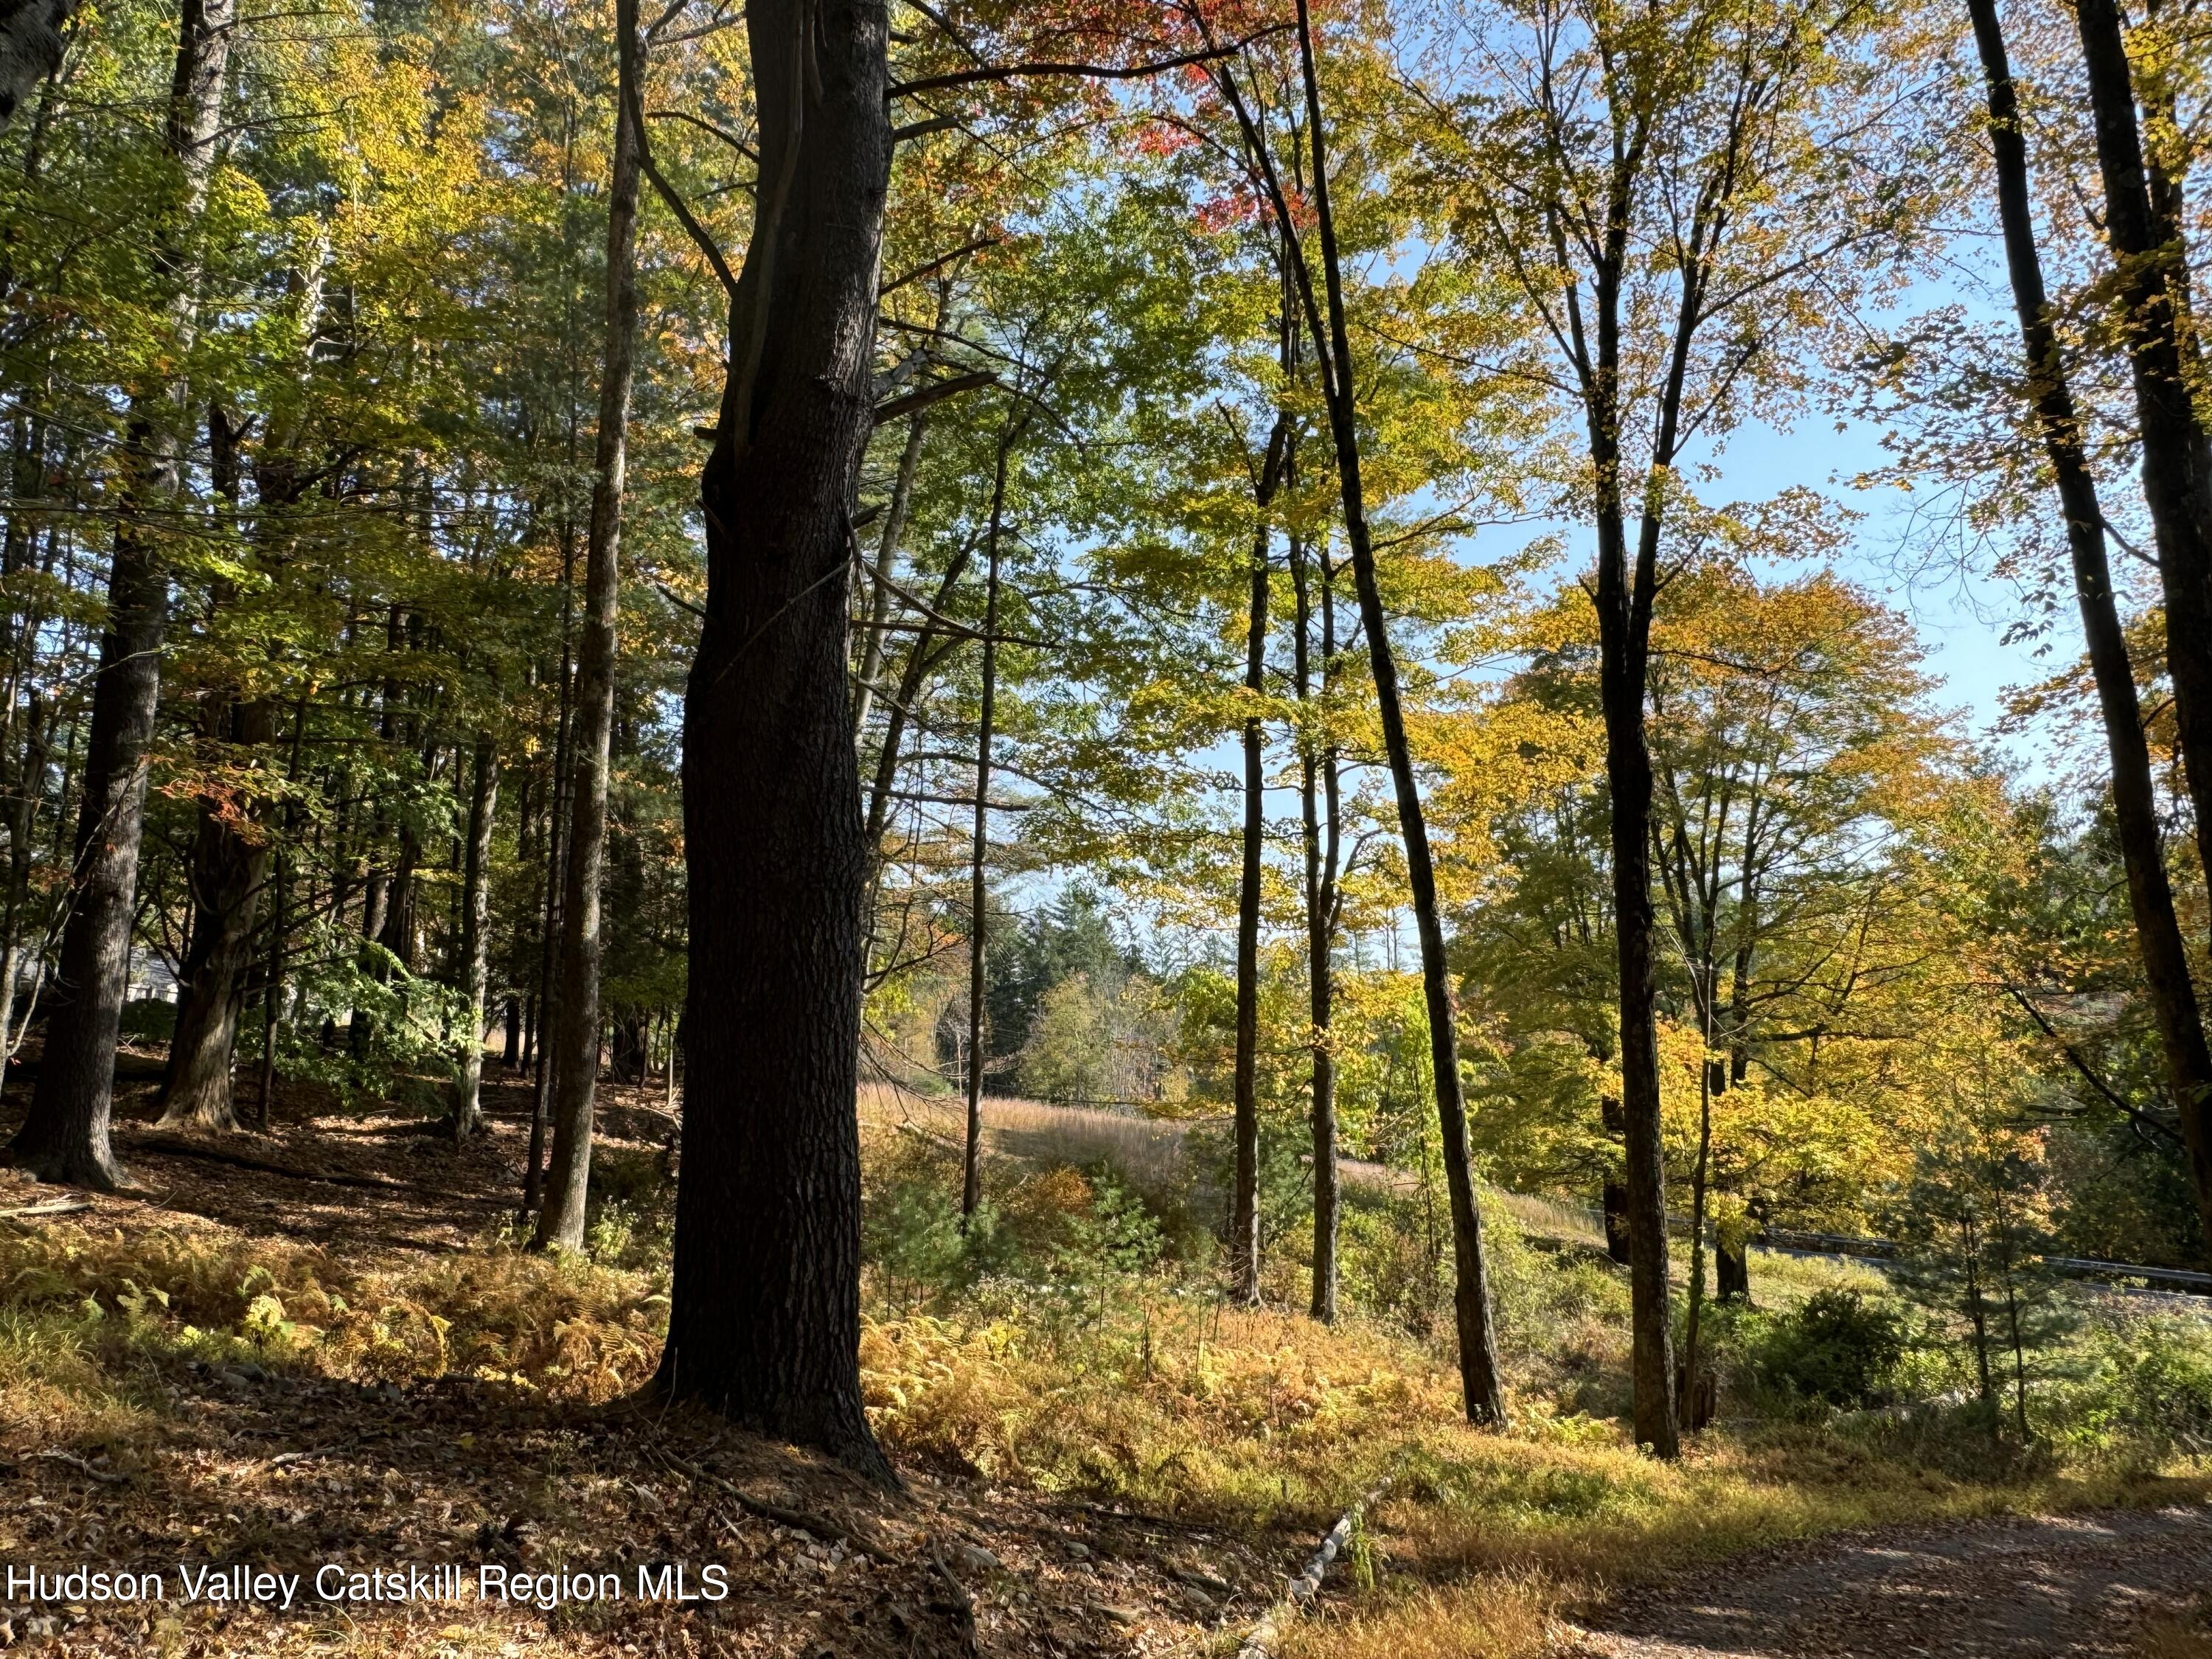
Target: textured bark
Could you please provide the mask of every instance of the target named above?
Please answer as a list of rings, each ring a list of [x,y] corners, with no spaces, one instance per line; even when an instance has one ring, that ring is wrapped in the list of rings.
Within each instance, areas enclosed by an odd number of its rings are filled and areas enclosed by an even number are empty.
[[[1012,433],[1008,432],[999,443],[987,540],[987,577],[981,663],[981,675],[970,854],[969,965],[962,1206],[963,1226],[981,1202],[981,1101],[987,1049],[987,872],[988,815],[996,693],[996,634],[1000,590],[1000,545]]]
[[[746,9],[760,129],[760,213],[732,303],[731,374],[702,484],[709,568],[705,620],[687,691],[684,761],[691,961],[684,1038],[688,1062],[669,1330],[658,1380],[665,1394],[698,1400],[750,1429],[821,1448],[878,1480],[892,1480],[865,1417],[859,1374],[860,1169],[856,1103],[866,871],[846,649],[851,511],[868,434],[878,253],[890,161],[886,13],[871,0],[753,0]]]
[[[1314,1189],[1314,1237],[1310,1312],[1316,1320],[1333,1323],[1338,1311],[1340,1200],[1333,1035],[1333,957],[1341,851],[1341,804],[1337,750],[1333,740],[1308,731],[1301,745],[1301,794],[1304,859],[1311,1063],[1311,1134]],[[1294,669],[1298,699],[1306,705],[1315,690],[1309,644],[1311,610],[1306,549],[1295,536],[1291,543],[1291,564],[1297,608]],[[1324,558],[1320,562],[1321,665],[1320,690],[1325,697],[1333,678],[1336,644],[1330,575]]]
[[[1646,517],[1632,583],[1628,573],[1621,522],[1618,513],[1600,515],[1597,603],[1601,629],[1601,701],[1606,726],[1617,950],[1627,1228],[1630,1247],[1636,1442],[1670,1458],[1678,1452],[1668,1272],[1668,1248],[1655,1010],[1654,917],[1650,856],[1653,781],[1644,711],[1651,602],[1656,585],[1656,520]],[[1618,448],[1598,458],[1600,475],[1618,471]]]
[[[1259,710],[1266,689],[1266,653],[1269,601],[1269,510],[1274,497],[1290,430],[1289,416],[1278,416],[1255,488],[1258,520],[1249,567],[1247,659],[1244,687],[1250,705],[1242,726],[1244,788],[1235,989],[1236,1042],[1233,1073],[1234,1173],[1229,1248],[1230,1285],[1231,1296],[1248,1304],[1259,1301],[1261,1250],[1258,1207],[1259,1121],[1256,1079],[1258,1036],[1258,940],[1265,830],[1264,728]]]
[[[53,1010],[31,1109],[11,1146],[18,1162],[39,1178],[112,1189],[125,1179],[110,1145],[114,1057],[126,984],[150,743],[159,695],[160,661],[169,598],[159,516],[180,490],[190,387],[179,379],[144,387],[133,396],[122,460],[122,487],[111,556],[107,614],[94,689],[71,881],[71,912],[63,939],[58,974],[65,1000]],[[198,272],[193,258],[179,251],[204,204],[216,149],[235,0],[185,0],[165,135],[176,190],[169,240],[156,259],[172,292],[165,321],[180,360],[196,330]]]
[[[0,0],[0,128],[4,128],[36,86],[60,64],[65,45],[65,33],[78,8],[80,0]]]
[[[1308,6],[1298,0],[1297,24],[1313,166],[1314,210],[1328,302],[1325,387],[1346,530],[1399,817],[1419,936],[1443,1154],[1453,1225],[1455,1272],[1455,1307],[1464,1407],[1473,1423],[1501,1423],[1504,1408],[1490,1305],[1480,1210],[1474,1189],[1456,1044],[1455,1010],[1434,874],[1419,786],[1412,761],[1364,505],[1349,340],[1328,179],[1325,133]]]
[[[2115,289],[2128,347],[2141,441],[2142,491],[2154,530],[2166,609],[2168,665],[2173,685],[2175,712],[2201,858],[2212,869],[2212,444],[2192,399],[2183,333],[2186,249],[2160,222],[2151,195],[2123,24],[2114,0],[2080,0],[2075,9],[2083,47],[2105,204],[2105,230],[2117,270]],[[2194,1166],[2204,1158],[2201,1099],[2182,1101]]]
[[[188,948],[182,963],[182,986],[161,1098],[163,1128],[194,1127],[228,1132],[239,1127],[233,1098],[234,1061],[258,921],[272,853],[266,832],[245,818],[239,801],[202,799],[189,872],[194,915]],[[259,750],[274,735],[273,708],[258,699],[226,710],[228,740],[247,753]]]
[[[491,847],[498,784],[498,762],[495,735],[488,729],[477,733],[472,759],[473,771],[465,849],[457,960],[469,1011],[468,1036],[453,1090],[451,1124],[455,1139],[465,1139],[482,1127],[480,1094],[489,975],[489,894]],[[512,999],[508,1001],[507,1036],[510,1060],[515,1034]]]
[[[2212,1093],[2212,1064],[2163,854],[2151,762],[2125,634],[2116,602],[2098,489],[2084,454],[2081,429],[2050,310],[2035,234],[2025,140],[1996,0],[1967,0],[1986,82],[2000,217],[2027,370],[2027,393],[2057,491],[2110,761],[2115,820],[2137,939],[2170,1091],[2178,1103],[2203,1227],[2212,1242],[2212,1138],[2208,1138],[2206,1113]],[[2192,781],[2201,769],[2190,760]]]
[[[600,1042],[601,884],[607,836],[608,782],[614,709],[623,495],[635,350],[636,293],[635,257],[639,174],[635,120],[638,46],[635,0],[617,0],[621,88],[609,197],[605,346],[596,441],[594,485],[587,538],[583,627],[578,651],[571,732],[571,817],[562,917],[561,984],[553,1031],[552,1156],[533,1247],[577,1251],[583,1248]]]

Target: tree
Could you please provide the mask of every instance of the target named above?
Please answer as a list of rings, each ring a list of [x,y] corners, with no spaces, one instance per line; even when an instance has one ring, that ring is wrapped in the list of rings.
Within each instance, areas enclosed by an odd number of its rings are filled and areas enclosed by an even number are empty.
[[[1651,900],[1652,768],[1644,719],[1653,617],[1668,523],[1688,494],[1680,472],[1692,443],[1724,434],[1753,388],[1786,400],[1805,374],[1796,343],[1814,335],[1843,269],[1872,264],[1896,248],[1922,206],[1912,181],[1919,142],[1898,122],[1886,46],[1872,44],[1875,15],[1830,0],[1692,0],[1638,10],[1541,1],[1471,23],[1475,61],[1496,64],[1495,86],[1438,89],[1436,159],[1462,257],[1520,287],[1533,331],[1551,346],[1554,367],[1530,374],[1558,394],[1562,429],[1581,449],[1560,501],[1594,532],[1595,576],[1589,594],[1598,615],[1619,992],[1619,1042],[1635,1334],[1636,1438],[1670,1456],[1676,1449],[1655,998],[1657,969]]]
[[[642,121],[636,0],[617,0],[618,70],[612,167],[608,192],[605,341],[586,561],[586,596],[572,708],[570,798],[572,816],[566,859],[561,987],[553,1037],[553,1138],[549,1182],[533,1241],[535,1248],[580,1251],[584,1242],[596,1085],[601,1048],[601,889],[605,871],[621,571],[621,526],[635,353],[636,310],[635,246],[639,183],[638,129]]]
[[[1291,261],[1316,352],[1336,461],[1345,529],[1395,799],[1420,949],[1437,1110],[1452,1218],[1456,1278],[1455,1301],[1464,1408],[1473,1423],[1503,1423],[1504,1406],[1495,1348],[1479,1207],[1469,1157],[1452,993],[1427,830],[1407,732],[1364,502],[1353,364],[1344,302],[1342,270],[1331,202],[1325,126],[1311,20],[1304,0],[1297,9],[1299,64],[1310,155],[1316,239],[1328,306],[1325,324],[1302,253]],[[1293,220],[1270,164],[1265,167],[1279,229],[1295,252]],[[1246,119],[1247,143],[1264,158],[1264,144]]]
[[[878,248],[890,150],[885,13],[859,0],[753,0],[747,11],[759,130],[760,216],[731,296],[729,376],[701,487],[708,557],[708,602],[685,701],[684,813],[691,876],[686,1091],[670,1322],[658,1382],[669,1395],[696,1399],[759,1431],[818,1446],[881,1480],[891,1478],[865,1419],[859,1377],[859,1146],[855,1113],[866,873],[846,653],[849,513],[873,416],[870,395]]]
[[[2084,54],[2105,203],[2105,230],[2113,259],[2119,328],[2126,343],[2140,434],[2143,497],[2153,521],[2166,605],[2167,667],[2172,680],[2176,719],[2203,868],[2212,871],[2212,444],[2191,384],[2202,368],[2192,339],[2186,344],[2188,252],[2164,191],[2154,193],[2136,116],[2136,93],[2116,0],[2081,0],[2075,8]],[[2212,1237],[2212,1072],[2197,1065],[2179,1006],[2180,985],[2158,928],[2154,902],[2144,949],[2159,952],[2154,993],[2176,1049],[2177,1102],[2209,1243]]]
[[[2048,1240],[2048,1196],[2043,1188],[2040,1149],[2032,1138],[1967,1115],[1917,1158],[1911,1182],[1900,1196],[1895,1233],[1902,1250],[1894,1277],[1907,1293],[1945,1318],[1964,1326],[1971,1346],[1978,1399],[1992,1438],[2001,1433],[2003,1395],[2009,1389],[2015,1430],[2022,1445],[2033,1441],[2027,1396],[2032,1358],[2065,1333],[2074,1323],[2057,1291],[2057,1279],[2041,1261]]]
[[[2027,363],[2026,392],[2059,500],[2110,764],[2112,799],[2138,949],[2166,1065],[2168,1088],[2180,1112],[2207,1242],[2212,1240],[2212,1062],[2166,868],[2148,739],[2136,690],[2136,672],[2116,600],[2101,507],[2045,283],[2032,210],[2025,134],[1996,0],[1967,0],[1988,93],[1989,132],[2008,266]],[[2081,27],[2096,34],[2099,0],[2092,0]],[[2138,374],[2138,392],[2151,391],[2155,408],[2159,382]],[[2124,151],[2125,137],[2117,133],[2101,142]],[[2178,668],[2177,688],[2188,673]]]
[[[1230,1240],[1231,1292],[1241,1300],[1256,1303],[1260,1298],[1259,1124],[1257,1091],[1259,934],[1265,830],[1265,789],[1261,701],[1266,696],[1271,529],[1268,513],[1280,483],[1294,430],[1289,416],[1277,418],[1253,481],[1256,524],[1250,561],[1244,689],[1250,704],[1243,724],[1244,810],[1241,848],[1236,964],[1237,1026],[1234,1091],[1235,1163]],[[1287,368],[1290,319],[1285,316],[1285,354]]]
[[[160,656],[167,621],[168,581],[158,520],[165,504],[179,494],[190,388],[173,367],[189,350],[198,322],[199,266],[193,235],[215,167],[234,17],[234,0],[185,0],[165,129],[169,202],[154,268],[168,291],[163,318],[175,355],[134,390],[125,454],[126,489],[115,526],[109,568],[107,625],[101,641],[72,875],[72,908],[62,940],[58,975],[66,998],[53,1012],[30,1112],[11,1146],[17,1160],[40,1178],[113,1189],[126,1179],[109,1148],[113,1071],[135,909],[150,743],[160,692]]]

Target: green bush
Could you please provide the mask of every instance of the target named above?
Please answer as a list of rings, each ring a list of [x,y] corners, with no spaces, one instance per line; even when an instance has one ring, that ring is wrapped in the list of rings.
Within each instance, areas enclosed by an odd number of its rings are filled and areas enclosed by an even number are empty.
[[[2046,1433],[2084,1449],[2106,1449],[2124,1444],[2160,1454],[2175,1449],[2200,1453],[2212,1449],[2212,1328],[2198,1318],[2154,1316],[2093,1326],[2076,1356],[2082,1374],[2041,1391],[2037,1413]]]
[[[1900,1316],[1856,1291],[1826,1288],[1813,1294],[1790,1313],[1770,1321],[1753,1354],[1757,1376],[1769,1389],[1796,1399],[1839,1407],[1864,1407],[1882,1400],[1905,1350],[1905,1332]]]
[[[128,1001],[121,1012],[120,1031],[123,1037],[131,1040],[168,1042],[173,1036],[178,1008],[174,1003],[150,997]]]

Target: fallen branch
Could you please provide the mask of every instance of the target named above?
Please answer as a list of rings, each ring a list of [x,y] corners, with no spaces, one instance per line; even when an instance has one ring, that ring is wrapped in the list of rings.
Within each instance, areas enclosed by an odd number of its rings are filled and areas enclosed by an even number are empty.
[[[131,1143],[131,1150],[191,1158],[305,1182],[446,1199],[456,1196],[441,1189],[400,1181],[386,1176],[313,1170],[228,1151],[182,1138],[149,1133]]]
[[[131,1478],[129,1474],[100,1470],[78,1455],[58,1449],[47,1449],[33,1453],[35,1458],[63,1463],[96,1482],[112,1485],[126,1484]]]
[[[854,1530],[811,1513],[781,1506],[751,1496],[725,1478],[664,1449],[655,1449],[653,1454],[678,1472],[722,1492],[742,1509],[762,1518],[805,1532],[824,1542],[840,1542],[883,1565],[896,1565],[890,1553]]]
[[[21,1220],[44,1219],[52,1217],[88,1211],[94,1207],[88,1200],[53,1200],[29,1206],[0,1212],[0,1219]]]
[[[931,1603],[933,1610],[946,1613],[954,1617],[964,1647],[969,1653],[975,1652],[975,1621],[973,1601],[969,1592],[946,1565],[936,1545],[933,1541],[930,1551],[931,1564],[935,1573],[946,1588],[947,1594],[945,1601]]]
[[[1273,1659],[1275,1644],[1280,1639],[1281,1626],[1309,1606],[1318,1593],[1328,1568],[1348,1540],[1361,1513],[1378,1500],[1391,1483],[1387,1478],[1346,1510],[1328,1534],[1302,1573],[1291,1580],[1285,1591],[1248,1636],[1238,1651],[1238,1659]]]

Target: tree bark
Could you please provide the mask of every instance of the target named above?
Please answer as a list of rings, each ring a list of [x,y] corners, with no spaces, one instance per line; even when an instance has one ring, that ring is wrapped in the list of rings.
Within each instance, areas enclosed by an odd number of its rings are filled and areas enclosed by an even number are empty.
[[[265,832],[248,828],[235,802],[201,799],[189,877],[195,918],[182,967],[182,987],[162,1094],[161,1129],[192,1127],[229,1133],[240,1127],[233,1097],[234,1060],[262,898],[270,864],[271,847]],[[224,710],[225,735],[242,751],[257,754],[274,735],[273,708],[258,698]]]
[[[988,800],[991,780],[996,687],[996,635],[1000,587],[1000,547],[1007,471],[1013,434],[1010,429],[999,442],[987,541],[987,578],[970,860],[969,968],[962,1209],[963,1229],[981,1201],[981,1102],[988,1039],[986,1023]]]
[[[65,46],[65,34],[81,0],[0,0],[0,129],[3,129],[38,85],[60,64]]]
[[[594,484],[587,540],[583,628],[578,653],[571,729],[571,818],[563,906],[561,981],[554,1029],[551,1164],[532,1247],[578,1252],[583,1248],[600,1042],[601,882],[605,852],[620,580],[620,544],[627,436],[635,357],[635,231],[640,173],[634,107],[638,102],[636,0],[617,0],[620,88],[609,200],[606,338],[596,443]]]
[[[856,1104],[866,871],[847,659],[850,517],[868,434],[878,256],[890,159],[886,14],[872,0],[751,0],[746,10],[760,131],[759,212],[732,305],[730,375],[702,484],[709,568],[705,620],[686,695],[683,781],[690,879],[686,1087],[669,1329],[658,1379],[666,1395],[696,1399],[757,1431],[820,1448],[879,1480],[894,1480],[866,1423],[859,1376],[860,1167]]]
[[[2115,823],[2144,973],[2170,1091],[2178,1105],[2202,1227],[2212,1243],[2212,1063],[2164,857],[2152,769],[2131,660],[2112,586],[2101,507],[2047,298],[2034,228],[2025,137],[1996,0],[1967,0],[1984,76],[2000,216],[2027,371],[2027,393],[2059,495],[2077,597],[2110,758]],[[2212,779],[2212,749],[2186,762],[2190,780]],[[2087,35],[2098,0],[2087,0],[2081,27]],[[2212,642],[2201,637],[2191,643],[2201,654]],[[2152,447],[2145,443],[2146,483]]]
[[[1419,942],[1443,1154],[1450,1200],[1455,1261],[1455,1310],[1465,1411],[1473,1423],[1503,1423],[1504,1407],[1492,1328],[1479,1206],[1474,1184],[1456,1043],[1454,1001],[1422,803],[1411,757],[1364,505],[1350,349],[1328,175],[1325,137],[1309,8],[1298,0],[1297,26],[1313,163],[1314,210],[1328,302],[1324,380],[1346,534],[1398,811]]]
[[[2193,402],[2183,337],[2185,247],[2161,235],[2148,179],[2122,21],[2114,0],[2080,0],[2075,8],[2087,69],[2106,210],[2105,229],[2115,264],[2140,431],[2143,495],[2153,521],[2166,605],[2168,665],[2173,685],[2176,718],[2202,861],[2212,869],[2212,444]],[[2185,1126],[2202,1102],[2184,1099]],[[2206,1131],[2200,1114],[2191,1134],[2200,1142]],[[2203,1155],[2192,1145],[2193,1167]]]
[[[126,1179],[110,1147],[113,1070],[136,908],[137,860],[168,601],[167,564],[160,543],[159,514],[181,492],[190,386],[174,378],[143,388],[133,397],[123,458],[124,479],[111,556],[107,616],[95,680],[71,879],[72,909],[64,935],[58,973],[67,1000],[53,1010],[31,1109],[11,1146],[17,1160],[36,1177],[112,1190]],[[156,264],[171,288],[164,324],[176,349],[167,361],[181,362],[196,332],[198,265],[181,247],[205,201],[219,131],[236,0],[185,0],[165,134],[175,190],[173,219]]]
[[[498,763],[495,738],[489,728],[478,731],[474,742],[472,783],[463,860],[463,876],[457,960],[470,1012],[467,1042],[454,1085],[451,1123],[455,1140],[466,1139],[482,1127],[481,1088],[483,1046],[489,983],[489,898],[490,854],[497,798]],[[515,1032],[511,1017],[507,1029],[511,1050]]]
[[[1244,790],[1236,969],[1236,1044],[1233,1076],[1234,1169],[1229,1257],[1231,1294],[1237,1300],[1255,1304],[1260,1299],[1261,1247],[1258,1207],[1259,1125],[1256,1073],[1258,1038],[1258,944],[1265,825],[1263,725],[1259,708],[1264,697],[1269,594],[1269,517],[1291,428],[1287,415],[1278,415],[1255,485],[1257,523],[1249,567],[1247,660],[1244,685],[1250,705],[1242,725]]]
[[[1311,609],[1304,544],[1294,535],[1289,549],[1296,605],[1295,668],[1297,691],[1309,719],[1301,745],[1301,793],[1304,858],[1311,1062],[1311,1133],[1314,1189],[1314,1237],[1310,1314],[1319,1322],[1334,1322],[1338,1303],[1340,1204],[1333,1030],[1333,956],[1341,842],[1341,807],[1337,751],[1333,739],[1312,730],[1314,686],[1308,645]],[[1323,556],[1317,558],[1320,580],[1322,723],[1330,719],[1326,705],[1336,651],[1330,572]]]

